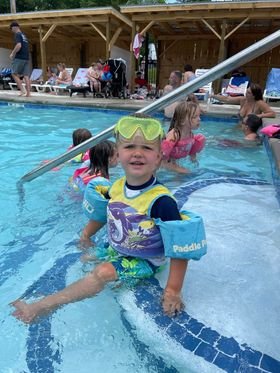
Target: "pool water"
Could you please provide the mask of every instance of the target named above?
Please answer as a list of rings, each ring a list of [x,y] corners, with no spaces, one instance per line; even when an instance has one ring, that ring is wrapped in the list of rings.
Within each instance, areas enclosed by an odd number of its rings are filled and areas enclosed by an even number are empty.
[[[65,166],[61,170],[49,172],[19,189],[16,181],[43,161],[63,153],[71,143],[72,130],[81,127],[88,128],[95,134],[116,122],[125,113],[120,111],[36,107],[30,106],[0,105],[1,120],[0,135],[1,152],[0,169],[2,174],[0,215],[1,219],[0,242],[1,330],[0,341],[1,351],[0,372],[86,372],[91,371],[124,372],[202,372],[235,371],[224,367],[215,351],[216,343],[207,342],[208,354],[196,353],[190,348],[177,343],[181,336],[168,335],[155,320],[155,309],[148,310],[141,304],[143,293],[108,289],[98,296],[63,308],[32,326],[24,325],[10,316],[9,302],[23,295],[31,300],[59,289],[83,276],[90,266],[79,261],[80,252],[77,246],[80,231],[86,222],[81,209],[81,196],[69,190],[68,179],[73,174],[74,166]],[[280,330],[277,320],[280,301],[276,285],[279,280],[279,211],[271,179],[270,165],[263,146],[244,146],[241,133],[236,127],[236,119],[203,117],[200,130],[207,138],[207,146],[198,157],[199,165],[193,168],[193,173],[187,176],[160,170],[158,176],[175,194],[179,205],[204,215],[209,252],[201,261],[190,265],[183,293],[187,303],[188,320],[199,320],[202,329],[213,331],[223,338],[233,339],[241,349],[246,344],[255,355],[267,356],[271,359],[268,370],[259,363],[253,368],[261,371],[273,371],[280,359],[278,350]],[[110,171],[112,180],[123,174],[118,166]],[[167,270],[157,278],[163,288],[167,275]],[[104,230],[98,235],[102,242],[106,234]],[[213,354],[212,360],[208,357],[211,346]],[[181,332],[183,321],[176,326]],[[229,359],[225,366],[231,366]]]

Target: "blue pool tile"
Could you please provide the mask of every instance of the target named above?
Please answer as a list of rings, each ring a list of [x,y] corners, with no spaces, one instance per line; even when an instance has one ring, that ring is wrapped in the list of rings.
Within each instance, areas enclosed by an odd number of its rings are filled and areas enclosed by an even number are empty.
[[[156,319],[154,319],[157,325],[163,328],[167,328],[168,326],[172,324],[172,319],[170,317],[166,316],[163,314],[161,315],[159,315],[154,318]]]
[[[172,322],[168,328],[167,330],[167,334],[172,338],[173,338],[177,341],[181,341],[184,337],[186,333],[186,330],[180,325],[173,321]]]
[[[180,344],[185,348],[191,351],[194,351],[201,341],[201,340],[197,338],[190,334],[191,333],[186,332],[182,339],[180,340]]]
[[[265,370],[271,373],[279,373],[280,371],[280,361],[277,360],[265,354],[264,354],[261,360],[261,362],[260,367]]]
[[[200,338],[204,341],[210,343],[212,345],[216,342],[217,342],[220,337],[220,334],[210,328],[203,328],[198,336]]]
[[[214,358],[213,364],[217,365],[220,368],[224,370],[229,373],[235,373],[239,371],[239,364],[237,359],[235,358],[230,357],[220,352],[219,352],[215,359]]]
[[[204,326],[205,325],[199,322],[195,319],[191,318],[188,323],[187,326],[188,331],[189,331],[194,334],[197,335],[200,333]]]
[[[238,355],[239,358],[246,361],[249,365],[258,366],[259,366],[260,361],[262,356],[262,353],[258,351],[253,350],[246,346],[244,351],[241,351]]]
[[[245,371],[244,369],[244,373],[246,372],[247,373],[267,373],[267,372],[259,368],[253,367],[248,367],[248,369],[247,367]],[[242,370],[241,371],[242,373]]]
[[[239,345],[234,338],[230,338],[224,337],[222,336],[219,340],[217,344],[217,348],[222,352],[228,355],[234,356],[233,355],[240,352],[240,347]]]
[[[178,324],[182,325],[182,326],[187,328],[187,325],[189,321],[192,318],[187,314],[189,313],[184,312],[180,312],[177,316],[176,315],[174,319]]]
[[[199,356],[204,358],[205,360],[209,362],[213,362],[214,359],[218,353],[218,350],[217,350],[212,346],[209,344],[202,342],[197,348],[194,353]]]

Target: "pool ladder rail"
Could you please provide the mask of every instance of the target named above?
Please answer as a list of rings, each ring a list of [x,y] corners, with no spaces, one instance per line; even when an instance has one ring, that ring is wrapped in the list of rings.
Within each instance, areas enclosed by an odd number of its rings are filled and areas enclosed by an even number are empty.
[[[145,107],[136,112],[139,113],[151,114],[180,99],[182,99],[187,95],[194,92],[204,85],[221,77],[227,73],[263,54],[272,49],[280,44],[280,29],[270,35],[255,43],[210,69],[202,75],[191,81],[186,83],[175,90],[156,100]],[[81,144],[57,157],[25,174],[18,182],[21,183],[30,182],[53,168],[62,164],[79,154],[87,150],[98,143],[112,136],[114,127],[114,125],[87,140]]]

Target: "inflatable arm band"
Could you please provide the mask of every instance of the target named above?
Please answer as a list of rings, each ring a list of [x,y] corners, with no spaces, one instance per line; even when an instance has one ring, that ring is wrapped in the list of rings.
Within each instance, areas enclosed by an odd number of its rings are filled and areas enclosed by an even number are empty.
[[[199,260],[207,251],[207,244],[204,226],[202,218],[198,215],[189,211],[182,211],[181,214],[182,220],[168,221],[163,222],[161,219],[155,219],[155,224],[159,227],[164,245],[165,256],[173,258],[189,260],[190,259]]]
[[[111,187],[111,183],[107,179],[99,177],[101,178],[96,178],[89,182],[86,188],[85,194],[82,206],[84,212],[88,219],[101,222],[102,223],[107,223],[107,210],[108,200],[104,196],[107,192],[110,187]]]
[[[200,134],[195,134],[194,137],[195,142],[194,143],[190,151],[190,155],[193,155],[197,153],[201,152],[205,145],[206,139],[204,135]]]

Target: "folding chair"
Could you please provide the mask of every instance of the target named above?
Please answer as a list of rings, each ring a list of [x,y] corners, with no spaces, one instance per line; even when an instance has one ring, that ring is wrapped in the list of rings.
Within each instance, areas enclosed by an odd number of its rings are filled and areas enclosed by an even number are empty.
[[[84,97],[86,97],[86,93],[90,91],[90,87],[88,83],[88,79],[87,74],[88,68],[79,68],[71,85],[67,87],[69,91],[70,95],[70,98],[73,94],[74,93],[82,93]]]
[[[237,76],[231,78],[227,86],[223,91],[222,89],[222,94],[225,94],[233,97],[236,96],[245,96],[247,88],[248,88],[249,80],[250,79],[246,76],[244,76],[238,77]]]
[[[42,75],[42,69],[36,68],[35,67],[32,71],[30,78],[30,81],[34,81],[39,80],[39,79]],[[9,85],[12,90],[17,90],[17,84],[13,82],[10,82]],[[22,83],[24,87],[25,87],[25,83]]]
[[[58,85],[52,85],[51,87],[53,91],[57,94],[58,94],[60,90],[64,90],[62,91],[68,90],[68,88],[66,88],[72,84],[60,84]],[[71,68],[65,68],[65,69],[70,75],[72,78],[73,70],[75,69]]]
[[[198,92],[194,92],[194,94],[199,98],[197,99],[201,99],[201,98],[208,103],[210,103],[210,96],[212,92],[212,82],[206,83],[203,87],[199,88]],[[198,77],[210,70],[208,69],[196,69],[195,72],[195,76]]]
[[[263,97],[266,102],[269,102],[270,99],[276,100],[280,100],[280,68],[272,68],[267,78],[266,86]]]

